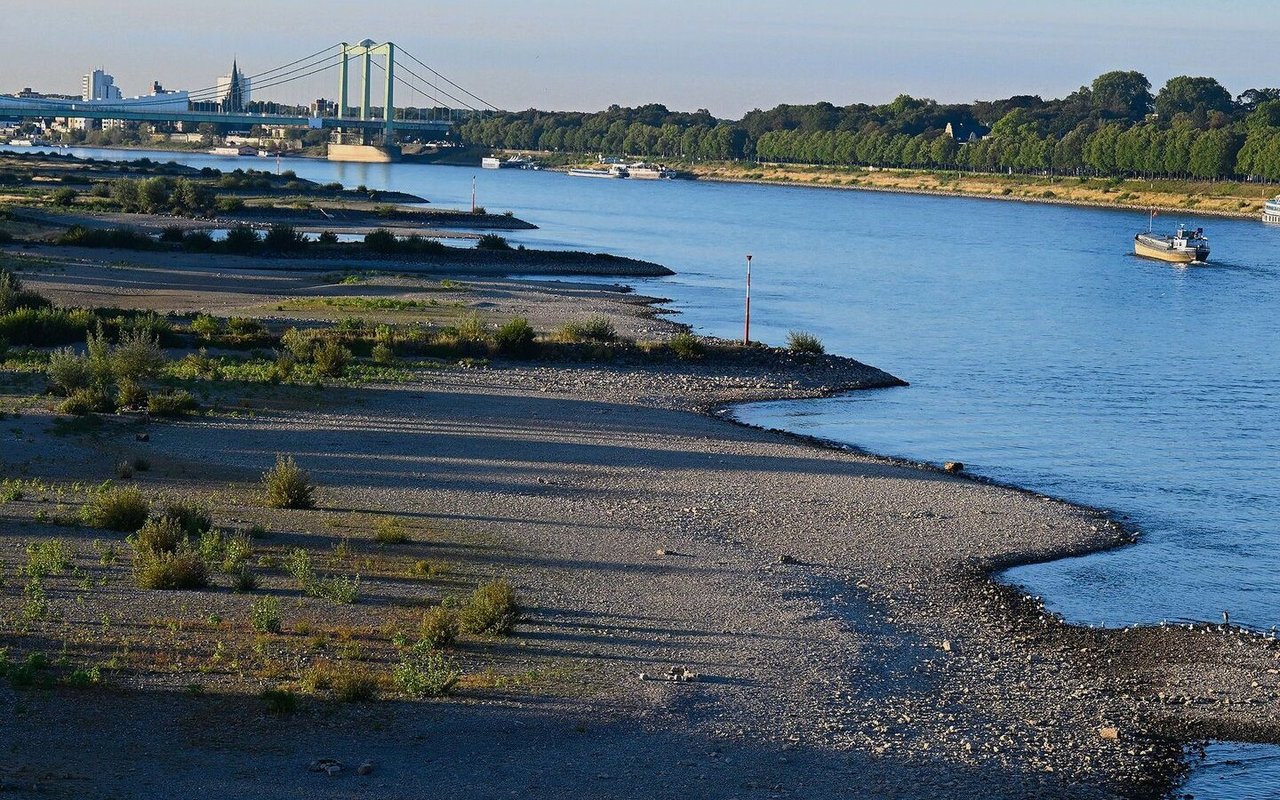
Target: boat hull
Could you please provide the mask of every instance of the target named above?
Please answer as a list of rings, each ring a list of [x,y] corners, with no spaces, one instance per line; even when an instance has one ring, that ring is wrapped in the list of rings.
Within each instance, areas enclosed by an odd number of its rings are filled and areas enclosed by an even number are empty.
[[[1134,239],[1134,250],[1136,255],[1171,263],[1187,264],[1208,261],[1209,251],[1207,247],[1181,250],[1172,248],[1159,244],[1154,244],[1144,241],[1140,236]]]
[[[1264,222],[1280,224],[1280,201],[1268,201],[1265,206],[1263,211],[1262,218]]]

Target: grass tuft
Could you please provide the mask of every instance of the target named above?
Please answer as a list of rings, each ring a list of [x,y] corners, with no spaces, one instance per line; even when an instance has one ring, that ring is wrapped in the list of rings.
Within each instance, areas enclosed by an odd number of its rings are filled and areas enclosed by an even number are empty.
[[[459,619],[462,630],[471,634],[494,635],[506,635],[511,632],[520,614],[520,610],[514,590],[505,579],[495,579],[477,587],[459,613]]]

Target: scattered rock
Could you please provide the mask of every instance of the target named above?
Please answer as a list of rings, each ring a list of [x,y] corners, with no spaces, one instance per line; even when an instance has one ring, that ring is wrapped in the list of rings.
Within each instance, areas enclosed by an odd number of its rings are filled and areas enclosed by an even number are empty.
[[[308,769],[313,772],[324,772],[331,776],[335,776],[341,772],[343,768],[342,763],[336,759],[332,758],[319,758],[311,762]]]
[[[668,551],[664,549],[660,548],[656,550],[656,555],[662,557],[668,555]]]
[[[948,653],[953,652],[954,648],[953,643],[949,640],[942,640],[941,647],[943,651]]]
[[[698,674],[682,666],[673,666],[663,676],[664,680],[684,682],[695,681],[699,678]]]
[[[141,442],[149,442],[150,438],[149,433],[139,433],[135,435],[136,441]]]
[[[951,473],[959,473],[964,471],[965,465],[961,462],[948,461],[944,465],[944,471]]]
[[[1105,740],[1118,741],[1120,737],[1120,734],[1118,728],[1109,726],[1099,728],[1099,734],[1101,738]]]
[[[640,672],[638,676],[639,680],[644,681],[649,680],[650,677],[647,672]]]
[[[371,760],[367,760],[358,766],[357,770],[357,774],[362,775],[370,775],[374,770],[374,765]]]
[[[778,563],[788,565],[792,565],[801,563],[797,559],[789,555],[784,554],[779,556]]]

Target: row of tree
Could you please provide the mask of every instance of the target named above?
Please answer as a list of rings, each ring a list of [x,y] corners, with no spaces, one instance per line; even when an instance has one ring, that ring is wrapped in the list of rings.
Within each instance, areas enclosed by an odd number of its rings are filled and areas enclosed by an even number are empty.
[[[1246,176],[1280,181],[1280,89],[1252,89],[1234,98],[1214,78],[1174,77],[1155,96],[1142,73],[1119,71],[1105,74],[1064,98],[1046,101],[1036,96],[1017,96],[1001,100],[948,105],[904,95],[885,105],[781,105],[768,111],[754,110],[737,121],[716,120],[706,109],[691,113],[671,112],[661,105],[609,109],[598,113],[525,111],[469,120],[460,128],[464,143],[494,148],[579,153],[615,153],[647,158],[733,159],[881,167],[960,168],[988,171],[1050,171],[1080,174],[1221,178]]]

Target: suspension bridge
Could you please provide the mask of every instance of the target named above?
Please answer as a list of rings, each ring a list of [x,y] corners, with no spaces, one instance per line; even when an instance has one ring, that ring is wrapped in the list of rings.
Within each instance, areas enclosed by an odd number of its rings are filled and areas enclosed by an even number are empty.
[[[457,122],[496,108],[394,43],[365,40],[356,44],[343,42],[275,68],[238,78],[257,96],[265,90],[314,85],[315,76],[331,72],[337,93],[331,108],[322,107],[309,114],[247,112],[233,94],[239,90],[233,75],[232,84],[118,100],[74,100],[0,95],[0,117],[23,119],[76,119],[181,124],[192,127],[207,123],[233,128],[275,126],[330,130],[330,159],[387,161],[397,157],[399,135],[444,136]],[[395,107],[397,88],[429,102],[430,106]],[[350,103],[353,61],[359,66],[356,103]],[[374,104],[374,82],[381,83],[381,106]]]

